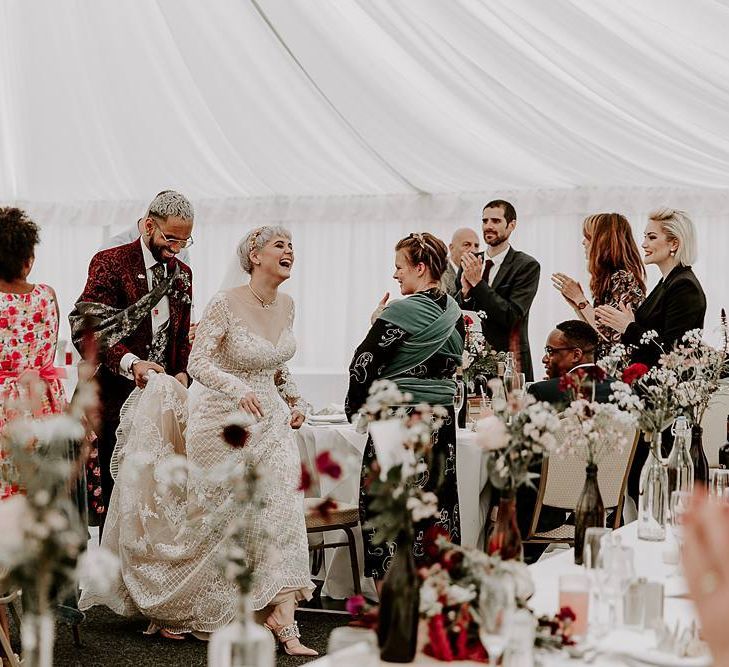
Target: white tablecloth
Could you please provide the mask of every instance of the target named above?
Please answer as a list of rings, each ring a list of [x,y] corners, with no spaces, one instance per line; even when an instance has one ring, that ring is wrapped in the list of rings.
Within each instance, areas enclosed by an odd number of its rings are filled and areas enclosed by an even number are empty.
[[[333,458],[344,466],[344,472],[340,479],[334,480],[328,477],[315,477],[308,496],[329,496],[342,502],[356,505],[358,501],[361,462],[367,436],[356,432],[351,425],[316,425],[304,424],[296,434],[302,459],[313,472],[315,457],[325,451],[330,451]],[[483,546],[483,534],[490,496],[490,488],[487,482],[486,461],[485,454],[475,443],[475,433],[460,429],[457,433],[457,450],[456,455],[459,502],[461,514],[462,543],[467,546]],[[342,599],[353,595],[353,584],[347,549],[325,550],[325,572],[323,594],[336,599]],[[370,597],[375,597],[372,579],[362,577],[363,592]],[[363,550],[361,536],[358,532],[357,542],[360,570],[363,570]],[[329,542],[339,541],[344,538],[340,532],[325,533],[325,539]]]
[[[694,604],[685,597],[676,597],[672,593],[682,589],[682,578],[676,575],[676,566],[663,563],[663,551],[676,549],[669,534],[666,542],[645,542],[637,539],[637,523],[633,522],[616,532],[621,535],[623,544],[634,548],[636,576],[664,583],[666,594],[664,602],[664,619],[671,628],[679,620],[682,627],[688,627],[696,617]],[[561,574],[585,571],[582,567],[574,564],[574,551],[569,549],[529,567],[535,584],[535,593],[528,604],[538,615],[545,614],[554,615],[558,610],[558,581]],[[609,647],[612,652],[629,652],[653,644],[653,633],[649,631],[616,630],[609,633],[603,640],[601,645]],[[571,659],[562,654],[551,652],[539,652],[539,662],[545,667],[573,667],[586,663],[581,660]],[[648,663],[612,655],[598,654],[590,664],[600,667],[625,667]],[[342,660],[335,654],[310,663],[311,666],[326,667],[342,664]],[[419,654],[412,664],[419,665],[444,664]],[[482,663],[460,661],[453,664],[476,667]],[[666,654],[664,664],[677,664],[676,659]],[[697,658],[682,661],[686,665],[697,664]],[[651,654],[650,658],[654,659],[656,654]]]

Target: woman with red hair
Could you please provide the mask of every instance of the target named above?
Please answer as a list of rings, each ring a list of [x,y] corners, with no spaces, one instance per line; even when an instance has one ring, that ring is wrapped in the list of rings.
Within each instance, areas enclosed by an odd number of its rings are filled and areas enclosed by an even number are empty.
[[[590,278],[590,290],[593,300],[591,305],[578,282],[563,273],[552,274],[552,282],[575,311],[579,318],[591,324],[598,332],[600,341],[596,355],[597,360],[608,352],[612,345],[620,342],[621,334],[605,324],[596,321],[594,309],[603,304],[618,308],[620,304],[629,305],[634,312],[645,299],[646,291],[645,281],[646,273],[628,219],[617,213],[600,213],[587,217],[583,222],[583,240]]]

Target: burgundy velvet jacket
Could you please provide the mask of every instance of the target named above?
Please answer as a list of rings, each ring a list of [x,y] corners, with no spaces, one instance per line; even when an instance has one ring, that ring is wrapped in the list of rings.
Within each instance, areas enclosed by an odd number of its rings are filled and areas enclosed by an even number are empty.
[[[119,308],[125,308],[137,301],[149,291],[140,238],[131,243],[101,251],[91,259],[86,285],[78,300],[96,302]],[[151,314],[143,319],[137,330],[109,349],[99,351],[100,367],[96,375],[100,383],[105,412],[111,418],[115,413],[118,419],[118,410],[134,387],[133,381],[119,374],[120,362],[125,353],[131,352],[145,361],[153,338]],[[180,266],[180,273],[168,294],[170,315],[169,342],[164,365],[166,373],[173,375],[186,371],[191,345],[188,339],[192,293],[192,271],[187,265],[174,258],[168,263],[168,272],[174,271],[176,265]]]

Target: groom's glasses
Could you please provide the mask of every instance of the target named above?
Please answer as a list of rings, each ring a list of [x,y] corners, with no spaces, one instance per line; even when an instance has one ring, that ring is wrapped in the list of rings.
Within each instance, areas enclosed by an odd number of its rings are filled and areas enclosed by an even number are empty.
[[[179,239],[171,238],[166,236],[157,222],[155,221],[155,226],[162,236],[163,240],[169,245],[176,245],[183,249],[188,248],[193,245],[194,242],[192,237],[188,237],[187,239]]]

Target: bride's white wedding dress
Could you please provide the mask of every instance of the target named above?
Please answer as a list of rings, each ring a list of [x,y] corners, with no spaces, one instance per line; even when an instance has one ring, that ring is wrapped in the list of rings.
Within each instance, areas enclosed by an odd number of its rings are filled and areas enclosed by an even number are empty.
[[[302,493],[297,490],[300,480],[300,457],[290,424],[291,410],[300,399],[285,364],[296,352],[292,328],[294,311],[292,299],[280,293],[277,305],[264,315],[268,324],[260,334],[245,324],[255,316],[262,318],[264,314],[237,300],[234,291],[219,292],[209,304],[198,327],[188,366],[189,373],[202,387],[188,420],[187,390],[170,376],[154,376],[143,391],[135,390],[121,421],[117,446],[118,470],[101,545],[119,556],[121,563],[119,580],[110,592],[84,588],[79,605],[82,610],[100,603],[125,616],[142,612],[155,626],[178,632],[211,632],[231,622],[237,610],[237,593],[222,573],[218,557],[223,534],[235,512],[230,488],[216,480],[214,472],[244,466],[244,450],[233,449],[220,438],[224,419],[239,409],[240,399],[249,391],[256,392],[264,417],[253,427],[245,448],[246,455],[269,472],[263,491],[263,508],[250,515],[249,531],[242,547],[255,564],[256,575],[250,599],[254,609],[263,609],[282,591],[301,599],[310,597],[314,587],[310,579]],[[179,474],[179,454],[185,455],[193,469],[179,485],[158,483]],[[264,334],[275,330],[277,318],[282,324],[276,342]]]

